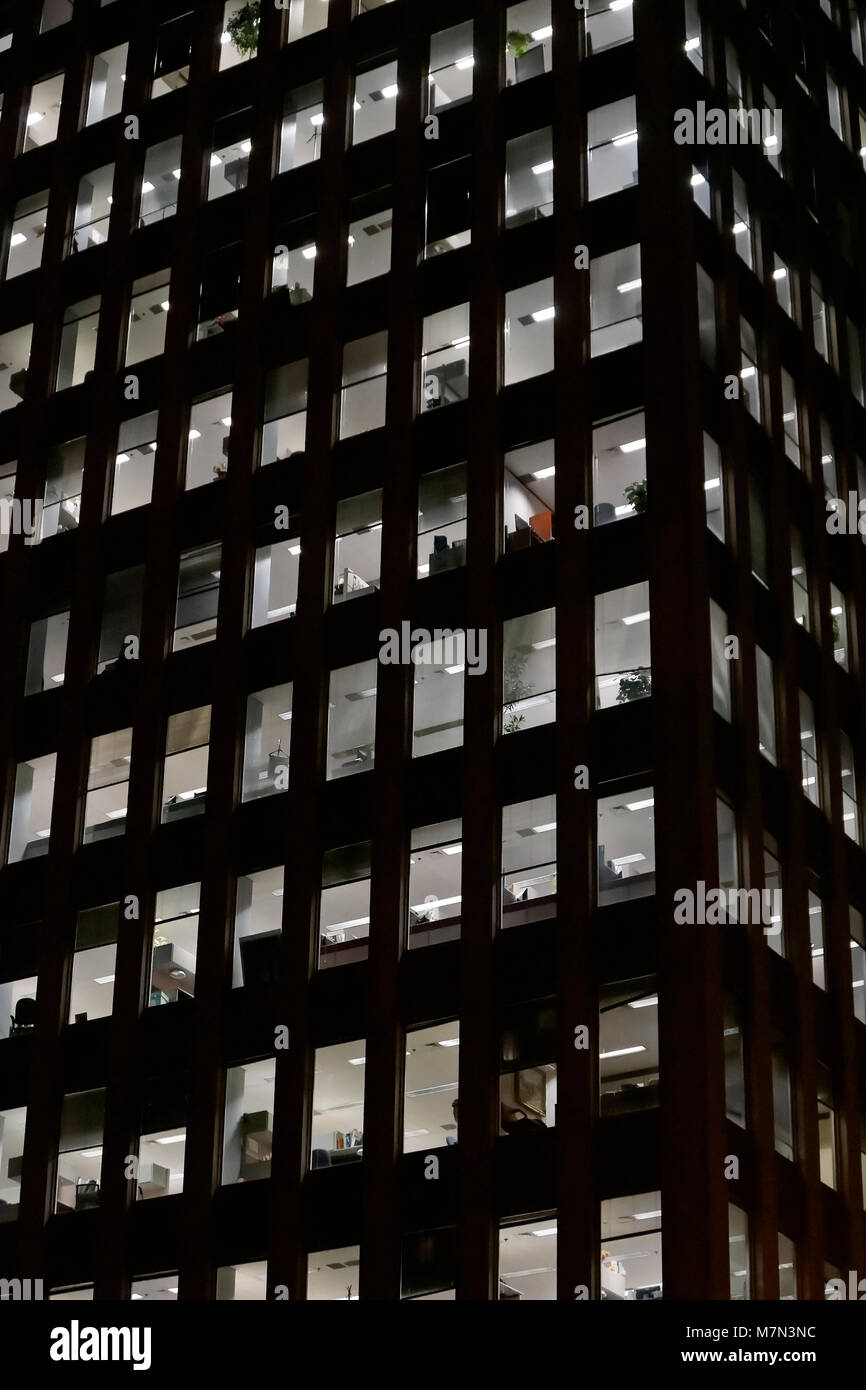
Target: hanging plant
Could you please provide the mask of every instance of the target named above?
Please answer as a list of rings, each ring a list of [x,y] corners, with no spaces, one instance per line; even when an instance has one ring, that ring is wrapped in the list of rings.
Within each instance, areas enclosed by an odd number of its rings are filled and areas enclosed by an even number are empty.
[[[524,55],[533,41],[531,34],[518,30],[508,31],[506,38],[506,51],[511,58],[516,59]]]
[[[515,704],[531,695],[533,686],[524,682],[521,678],[528,660],[528,652],[517,651],[510,652],[506,659],[503,676],[504,711],[506,716],[503,722],[503,732],[507,734],[519,731],[525,720],[525,714],[515,712]]]
[[[646,671],[636,671],[620,678],[617,699],[617,703],[623,703],[651,696],[651,677]]]
[[[256,54],[258,45],[260,14],[260,0],[249,0],[228,22],[226,29],[234,46],[241,57],[250,57]]]
[[[635,515],[647,512],[648,505],[647,480],[632,482],[624,491],[625,500],[634,508]]]

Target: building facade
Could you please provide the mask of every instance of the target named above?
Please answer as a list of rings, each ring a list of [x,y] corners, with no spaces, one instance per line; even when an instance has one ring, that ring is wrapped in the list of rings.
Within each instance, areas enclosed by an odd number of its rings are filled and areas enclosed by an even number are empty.
[[[0,571],[3,666],[0,909],[0,1271],[68,1299],[824,1299],[829,1280],[866,1270],[866,857],[863,849],[866,469],[866,9],[844,0],[392,0],[14,1],[0,5]]]

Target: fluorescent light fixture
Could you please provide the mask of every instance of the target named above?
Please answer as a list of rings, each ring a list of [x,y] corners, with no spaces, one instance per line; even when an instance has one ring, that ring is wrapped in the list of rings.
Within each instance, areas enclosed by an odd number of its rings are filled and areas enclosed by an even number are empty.
[[[225,428],[230,428],[232,423],[231,416],[221,418],[221,423]]]
[[[783,422],[787,423],[793,421],[796,417],[796,413],[792,411],[783,414]]]
[[[536,176],[540,176],[549,172],[552,172],[554,168],[554,163],[553,158],[531,167],[532,174]]]
[[[460,347],[470,342],[470,337],[467,335],[451,341],[451,347]]]
[[[320,112],[310,116],[310,123],[316,127],[320,127],[324,121],[324,114]]]
[[[614,138],[612,142],[614,147],[619,148],[638,142],[638,135],[637,131],[633,131]]]
[[[642,438],[619,445],[620,452],[627,454],[646,449],[646,438]]]
[[[458,844],[446,845],[440,847],[440,852],[447,855],[453,855],[462,854],[462,843]]]
[[[27,239],[26,234],[19,232],[15,232],[10,239],[10,246],[13,247],[23,244]]]
[[[147,180],[142,183],[142,187],[141,191],[144,193],[148,193],[154,190],[155,186]]]
[[[551,306],[534,312],[531,315],[532,320],[536,323],[547,321],[554,318],[555,314],[555,307]]]
[[[531,476],[537,480],[543,480],[554,476],[556,470],[554,465],[544,469],[536,471]]]
[[[351,1059],[347,1059],[349,1064],[355,1066],[364,1065],[366,1061],[365,1055],[361,1057]]]
[[[465,664],[448,666],[444,668],[447,673],[451,675],[455,675],[461,673],[465,670]]]
[[[201,437],[201,432],[193,428],[189,430],[188,439],[192,441]]]
[[[398,93],[398,84],[392,84],[382,89],[382,96],[387,99],[393,99],[397,97]]]
[[[116,463],[122,464],[130,461],[130,456],[125,453],[119,453],[116,457]]]
[[[177,180],[181,180],[181,170],[176,168],[173,172],[173,177]]]
[[[246,154],[250,154],[252,146],[250,140],[246,140],[241,143],[240,148],[242,152]]]
[[[706,183],[706,177],[697,171],[691,176],[690,183],[693,188],[700,187]]]
[[[37,111],[32,111],[27,115],[26,125],[30,127],[39,123],[44,119],[44,114]]]
[[[60,673],[51,676],[52,681],[59,684],[64,682],[65,678],[65,673]]]
[[[347,920],[329,925],[322,929],[327,933],[335,933],[353,928],[359,926],[369,925],[370,921],[369,915],[358,919]]]
[[[168,312],[170,308],[170,302],[168,300],[160,302],[160,307],[164,312]]]
[[[717,478],[707,480],[704,485],[704,491],[710,491],[719,488],[721,485],[721,480]]]
[[[740,375],[743,380],[749,379],[755,376],[757,371],[756,366],[749,366],[742,369]]]
[[[633,3],[633,0],[610,0],[609,9],[614,12],[620,11],[630,7]]]
[[[624,504],[615,507],[615,516],[620,517],[629,516],[635,514],[635,509],[633,504]]]
[[[288,710],[278,714],[278,718],[284,721],[289,721],[292,717],[292,711]]]
[[[94,977],[94,982],[100,985],[104,985],[113,983],[115,979],[115,974],[111,974],[100,977]]]
[[[127,814],[127,808],[123,808],[106,811],[106,817],[111,820],[125,818]]]
[[[153,1142],[164,1145],[185,1142],[185,1133],[164,1137],[158,1138]]]
[[[778,138],[774,133],[765,137],[763,143],[766,148],[771,149],[778,145]]]
[[[654,796],[646,799],[629,803],[626,803],[626,809],[630,811],[637,811],[650,808],[654,806]]]
[[[644,1045],[637,1045],[607,1052],[602,1052],[598,1055],[600,1060],[606,1060],[628,1055],[638,1054],[647,1050]]]
[[[421,1137],[430,1133],[428,1129],[424,1128],[410,1131],[404,1131],[404,1138],[410,1139],[411,1138]]]
[[[212,153],[210,160],[210,167],[212,168],[220,166],[222,162],[221,157],[215,153]]]
[[[748,231],[748,226],[744,221],[740,220],[735,223],[732,228],[733,235],[740,235]]]
[[[287,547],[289,555],[298,556],[301,552],[301,548],[300,543],[296,545],[291,545]]]
[[[458,70],[466,70],[474,66],[474,56],[470,55],[456,61],[455,66]]]
[[[778,268],[773,273],[773,279],[778,281],[787,278],[788,271],[784,268]]]
[[[454,1047],[459,1045],[459,1037],[437,1041],[437,1045],[444,1047]]]
[[[531,644],[534,650],[541,650],[556,646],[556,637],[542,640]]]
[[[637,278],[637,279],[621,284],[617,286],[617,291],[622,294],[642,288],[642,278]]]
[[[103,1151],[101,1146],[80,1150],[81,1157],[92,1158],[101,1157]]]
[[[532,827],[534,832],[540,834],[556,830],[557,824],[556,822],[549,823]]]
[[[231,35],[226,31],[222,31],[220,38],[220,44],[225,45],[231,42]]]
[[[643,1220],[656,1219],[660,1218],[662,1214],[661,1210],[646,1212],[634,1213],[632,1219],[639,1220]]]
[[[833,462],[833,454],[824,454],[821,458],[822,465],[827,465]]]
[[[316,245],[311,245],[302,249],[302,255],[304,259],[311,260],[316,257]]]
[[[528,1233],[535,1238],[541,1238],[555,1236],[557,1233],[557,1226],[546,1228],[539,1230],[534,1230]]]
[[[635,1009],[639,1009],[649,1007],[653,1007],[658,1005],[658,995],[649,996],[649,997],[629,1002],[628,1007]]]
[[[686,40],[684,47],[685,52],[689,52],[694,51],[701,47],[701,41],[700,37],[693,37]]]
[[[644,854],[638,852],[630,855],[616,857],[611,860],[612,864],[617,867],[630,864],[644,861],[646,857]]]
[[[622,619],[623,625],[633,625],[647,621],[650,619],[650,611],[640,613],[627,616]]]

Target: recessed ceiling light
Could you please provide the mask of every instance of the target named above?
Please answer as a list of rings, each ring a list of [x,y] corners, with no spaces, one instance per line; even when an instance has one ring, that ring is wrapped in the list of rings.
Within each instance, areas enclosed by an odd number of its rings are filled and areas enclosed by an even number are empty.
[[[528,1233],[530,1236],[537,1238],[556,1236],[557,1232],[556,1226],[545,1228],[538,1230],[533,1230]]]
[[[173,176],[176,180],[180,180],[181,176],[181,170],[176,168],[173,172]]]
[[[471,68],[474,64],[474,56],[470,55],[456,61],[455,66],[458,70],[465,70]]]
[[[304,259],[311,260],[316,257],[316,246],[314,245],[303,248],[301,253]]]
[[[532,313],[531,317],[534,322],[539,323],[553,319],[555,315],[555,306],[550,306]]]
[[[535,166],[532,166],[531,171],[533,175],[540,176],[546,173],[553,171],[554,167],[554,162],[552,158]]]
[[[221,423],[225,428],[230,428],[232,423],[231,416],[221,418]]]
[[[20,231],[12,234],[10,241],[10,246],[13,247],[23,244],[27,239],[26,235]]]
[[[445,671],[451,675],[461,674],[465,669],[465,665],[462,664],[444,667]]]
[[[382,89],[382,96],[387,99],[394,99],[398,94],[398,88],[397,84],[392,84]]]
[[[537,471],[531,475],[537,480],[544,480],[553,476],[554,476],[556,470],[554,465]]]
[[[101,1157],[103,1151],[101,1146],[95,1147],[81,1150],[81,1157],[90,1158]]]
[[[459,1045],[459,1037],[437,1041],[440,1047],[454,1047]]]
[[[632,1219],[639,1220],[647,1220],[660,1218],[662,1214],[661,1210],[657,1210],[655,1211],[636,1213],[633,1214]]]
[[[404,1131],[404,1138],[410,1138],[421,1137],[430,1133],[428,1129],[424,1128],[410,1131]]]
[[[632,625],[647,621],[650,619],[650,611],[640,613],[627,616],[622,619],[624,625]]]
[[[122,464],[130,461],[130,456],[125,453],[119,453],[116,457],[116,463]]]
[[[784,268],[778,268],[773,273],[774,280],[781,280],[787,277],[788,271]]]
[[[532,827],[533,832],[539,834],[557,830],[557,822],[552,822],[541,825]]]
[[[221,166],[222,161],[221,157],[217,153],[212,153],[210,160],[210,167],[213,168]]]
[[[462,844],[453,844],[440,847],[440,852],[447,855],[456,855],[462,853]]]
[[[322,125],[324,121],[324,114],[320,112],[313,114],[310,118],[310,122],[313,126],[318,127]]]
[[[531,644],[534,650],[542,650],[556,645],[556,637],[542,640]]]
[[[629,1002],[628,1007],[635,1009],[656,1006],[658,1003],[658,996],[654,995],[649,997]]]
[[[550,24],[531,32],[530,37],[536,42],[542,42],[547,39],[552,37],[553,33],[553,28]]]
[[[654,806],[654,797],[629,803],[626,803],[626,809],[630,811],[636,811],[650,808]]]
[[[690,183],[693,188],[699,187],[706,183],[706,179],[704,175],[697,171],[691,176]]]
[[[104,985],[113,983],[115,979],[115,974],[111,974],[100,977],[94,977],[94,982],[100,985]]]
[[[26,125],[30,127],[41,122],[44,118],[44,114],[37,111],[32,111],[27,115]]]
[[[701,41],[699,37],[693,37],[686,40],[684,47],[685,51],[688,52],[694,51],[700,47]]]
[[[620,148],[637,142],[638,138],[638,131],[633,131],[614,138],[613,143],[614,147]]]
[[[153,1142],[164,1145],[185,1142],[185,1133],[165,1137],[157,1138]]]
[[[610,862],[615,866],[626,865],[644,861],[646,857],[643,853],[635,853],[630,855],[620,856],[613,858]]]
[[[642,278],[633,280],[617,286],[617,291],[622,294],[642,288]]]
[[[744,221],[740,220],[735,223],[732,228],[733,235],[740,235],[748,231],[748,226]]]
[[[628,454],[642,450],[646,448],[646,439],[642,438],[625,443],[619,446],[621,452]]]
[[[191,441],[195,440],[201,437],[201,432],[193,428],[189,430],[188,438]]]
[[[605,1060],[640,1053],[647,1050],[643,1044],[607,1052],[601,1052],[599,1055],[600,1060]]]
[[[170,308],[170,302],[168,300],[160,302],[160,307],[164,312],[168,312]]]

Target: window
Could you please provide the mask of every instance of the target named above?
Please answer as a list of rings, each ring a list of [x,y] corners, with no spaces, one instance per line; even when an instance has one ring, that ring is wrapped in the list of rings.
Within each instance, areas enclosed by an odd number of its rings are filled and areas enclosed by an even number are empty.
[[[772,275],[777,302],[786,314],[791,318],[795,318],[793,276],[790,269],[778,254],[774,254],[773,260],[774,264]]]
[[[848,349],[849,380],[852,393],[861,406],[866,405],[866,375],[864,375],[863,340],[863,332],[861,327],[850,318],[846,316],[846,322]]]
[[[252,146],[249,136],[252,125],[251,109],[247,108],[218,120],[213,127],[212,150],[209,162],[208,200],[211,201],[246,187]]]
[[[821,466],[824,488],[825,498],[833,498],[838,496],[838,486],[835,450],[830,425],[823,415],[820,421],[821,447]]]
[[[815,349],[826,362],[830,362],[828,315],[827,305],[822,284],[818,277],[813,274],[811,282],[811,292],[813,335]]]
[[[550,0],[524,0],[508,7],[505,20],[506,36],[505,54],[506,80],[508,86],[525,81],[550,71],[552,58],[552,44],[551,7]]]
[[[772,1070],[775,1146],[776,1151],[793,1162],[794,1157],[793,1136],[793,1118],[790,1069],[786,1044],[781,1035],[774,1031],[774,1039],[772,1049]]]
[[[834,660],[845,670],[849,670],[849,664],[848,645],[849,641],[848,626],[848,607],[846,597],[835,584],[830,583],[830,613]]]
[[[27,1112],[26,1107],[0,1109],[0,1224],[17,1220],[23,1163],[23,1154]],[[5,1015],[8,1011],[5,1006],[6,1001],[0,998],[0,1007]],[[4,995],[5,986],[0,983],[0,997]]]
[[[464,303],[427,316],[423,320],[421,372],[421,411],[427,411],[467,399],[469,385],[469,303]]]
[[[554,364],[554,325],[553,282],[550,278],[507,292],[505,296],[504,353],[504,386],[553,370]]]
[[[217,1268],[216,1291],[215,1296],[217,1301],[265,1301],[267,1297],[267,1261],[241,1263],[233,1266],[221,1266]]]
[[[849,920],[852,978],[852,1004],[855,1017],[862,1023],[866,1023],[866,927],[862,914],[853,907],[849,907]],[[866,1194],[864,1194],[864,1203],[866,1203]]]
[[[413,732],[412,757],[419,757],[463,745],[464,673],[466,661],[466,641],[464,632],[457,632],[452,635],[418,643],[413,650],[414,669],[413,688]]]
[[[172,650],[179,651],[216,640],[221,554],[221,544],[215,543],[180,553],[179,564],[177,602]]]
[[[511,927],[550,917],[554,914],[555,904],[548,900],[555,898],[557,889],[556,836],[556,796],[549,796],[504,806],[502,814],[502,928]]]
[[[386,330],[345,344],[343,351],[342,387],[340,407],[340,439],[381,427],[385,423],[388,335]]]
[[[377,661],[370,660],[331,671],[330,680],[327,762],[327,780],[355,774],[373,766],[375,729]]]
[[[291,43],[327,26],[328,18],[328,0],[291,0],[289,15],[289,25],[287,42]]]
[[[715,367],[717,359],[717,331],[714,281],[699,263],[697,269],[697,295],[699,326],[699,337],[701,358],[710,366]]]
[[[63,72],[34,84],[31,90],[24,140],[23,154],[46,145],[55,140],[57,136],[64,82]]]
[[[458,938],[461,913],[462,819],[458,818],[412,829],[410,839],[408,949],[423,947]]]
[[[156,60],[151,95],[153,99],[185,87],[189,80],[189,67],[191,58],[194,12],[191,10],[176,18],[161,24],[158,31]]]
[[[321,1301],[358,1300],[360,1247],[352,1246],[331,1250],[314,1252],[308,1255],[306,1300]],[[380,0],[381,3],[390,3],[390,0]]]
[[[591,263],[590,276],[591,321],[591,356],[596,357],[642,340],[642,322],[640,248],[635,245],[594,259]]]
[[[802,764],[802,784],[804,793],[816,806],[821,804],[820,774],[813,702],[807,694],[800,689],[799,696],[801,752]]]
[[[546,440],[510,452],[505,455],[504,479],[505,548],[508,553],[542,543],[553,538],[555,521],[554,512],[555,469],[553,440]]]
[[[533,1301],[551,1301],[556,1299],[557,1261],[557,1228],[554,1217],[517,1225],[502,1225],[499,1234],[498,1299],[519,1299]]]
[[[652,895],[655,891],[654,811],[653,787],[643,787],[636,790],[599,798],[597,812],[598,904],[602,906]]]
[[[730,632],[730,624],[727,616],[715,601],[710,600],[710,622],[713,684],[713,708],[721,717],[730,722],[732,717],[732,695],[731,662],[727,653],[728,639]]]
[[[750,269],[754,269],[754,233],[749,208],[748,194],[745,182],[735,170],[732,175],[733,181],[733,198],[734,220],[732,230],[736,251]]]
[[[99,675],[137,654],[137,642],[140,632],[145,576],[144,564],[119,571],[111,572],[106,576],[103,595],[96,674]]]
[[[541,1000],[509,1008],[500,1027],[499,1136],[539,1136],[540,1132],[555,1126],[557,1094],[556,1042],[557,1009],[553,1001]]]
[[[8,550],[11,535],[19,532],[26,517],[29,526],[34,535],[38,525],[39,519],[35,506],[21,503],[15,496],[17,469],[17,460],[0,463],[0,555]]]
[[[808,894],[808,909],[813,983],[822,989],[826,989],[826,962],[824,942],[824,911],[822,902],[819,896],[810,890]]]
[[[643,411],[636,411],[593,427],[593,524],[599,526],[644,513],[647,509],[645,416]]]
[[[41,34],[67,23],[72,19],[73,11],[73,0],[43,0],[42,7],[39,32]]]
[[[232,980],[232,988],[247,986],[263,987],[275,984],[281,929],[284,868],[280,866],[238,875],[236,881]]]
[[[173,824],[179,820],[204,813],[206,805],[207,778],[211,709],[209,705],[168,716],[163,777],[161,823]]]
[[[837,1185],[836,1133],[836,1123],[833,1079],[830,1070],[819,1061],[817,1065],[817,1095],[820,1181],[828,1186],[835,1189]]]
[[[827,89],[828,115],[831,128],[840,140],[844,140],[843,108],[839,86],[833,76],[828,71],[827,76]]]
[[[24,695],[30,695],[62,685],[64,678],[70,611],[68,607],[47,616],[34,620],[30,625]]]
[[[856,843],[860,844],[860,823],[854,750],[851,738],[841,729],[839,736],[840,742],[843,814],[843,824],[846,835]]]
[[[124,43],[95,55],[92,62],[85,125],[89,126],[118,114],[122,108],[128,49],[128,44]]]
[[[652,694],[650,643],[650,608],[648,583],[644,582],[595,596],[595,628],[596,708],[600,709],[648,697]]]
[[[702,73],[704,72],[704,61],[702,41],[701,17],[698,0],[685,0],[685,26],[686,36],[684,46],[684,50],[690,62]],[[728,84],[730,89],[730,75],[728,76]],[[730,60],[727,68],[730,74]]]
[[[554,208],[553,173],[554,168],[552,127],[548,126],[506,142],[505,201],[505,220],[507,228],[515,227],[552,215]],[[468,216],[468,189],[465,210]]]
[[[471,160],[467,157],[432,169],[427,174],[426,220],[424,257],[429,258],[468,245],[472,237],[469,228],[471,199]],[[511,142],[506,145],[506,160]]]
[[[379,586],[380,577],[382,516],[382,490],[377,490],[338,501],[336,511],[335,540],[333,566],[333,601],[337,603]]]
[[[151,1083],[146,1087],[139,1135],[135,1188],[135,1200],[148,1200],[183,1192],[188,1102],[181,1085],[172,1079],[167,1083]],[[165,1280],[160,1296],[177,1297],[177,1275]],[[132,1284],[132,1298],[139,1292],[151,1297],[147,1287],[152,1281],[141,1283],[135,1280]]]
[[[725,542],[725,521],[723,472],[721,451],[718,443],[704,431],[703,438],[704,470],[707,526],[721,541]]]
[[[690,185],[693,191],[693,198],[695,203],[708,218],[712,218],[712,191],[710,180],[709,165],[707,161],[701,161],[697,164],[693,164],[690,180]]]
[[[255,552],[251,622],[251,627],[255,628],[293,616],[296,610],[298,592],[299,558],[301,551],[300,540],[296,537],[287,541],[258,547]]]
[[[56,392],[81,384],[94,367],[101,300],[99,295],[69,306],[64,314],[55,386]]]
[[[796,1244],[785,1235],[778,1233],[778,1240],[777,1244],[778,1254],[779,1296],[781,1301],[797,1300]]]
[[[323,111],[323,83],[321,79],[289,91],[284,102],[281,130],[279,172],[283,173],[318,159],[321,153],[321,131],[324,120]]]
[[[14,207],[8,255],[4,279],[8,280],[41,266],[48,202],[48,190],[46,189],[18,200]]]
[[[746,1128],[745,1077],[745,1059],[741,1003],[733,996],[728,995],[725,999],[724,1018],[724,1054],[726,1109],[726,1118],[742,1128]]]
[[[367,943],[370,932],[371,843],[367,841],[329,850],[323,855],[319,924],[319,968],[338,966],[365,959],[368,953]]]
[[[404,1126],[403,1153],[434,1149],[454,1141],[454,1131],[458,1121],[459,1024],[456,1020],[409,1032],[406,1036]]]
[[[581,12],[585,17],[586,49],[587,57],[597,54],[609,48],[633,40],[633,0],[586,0],[585,8]]]
[[[793,377],[783,368],[781,370],[783,422],[785,453],[797,468],[801,467],[800,434],[799,428],[797,392]]]
[[[807,631],[811,630],[810,615],[808,573],[801,530],[794,524],[791,530],[791,567],[795,621]]]
[[[502,732],[506,735],[554,722],[556,717],[555,609],[550,608],[507,620],[503,623],[503,693]]]
[[[473,23],[469,21],[431,35],[430,42],[428,89],[428,111],[433,112],[471,99],[473,90],[472,71],[474,63],[473,48]]]
[[[119,903],[110,903],[78,912],[77,916],[68,1013],[68,1022],[72,1024],[108,1016],[112,1014],[117,946]]]
[[[242,802],[289,790],[289,759],[290,723],[292,712],[292,682],[249,694],[247,698],[244,749]]]
[[[169,303],[169,282],[170,272],[167,268],[137,280],[133,283],[128,323],[125,362],[127,366],[163,354]]]
[[[750,1295],[750,1264],[748,1214],[733,1203],[728,1203],[730,1300],[735,1301],[749,1300]]]
[[[153,412],[120,422],[118,438],[118,450],[115,461],[111,506],[111,515],[116,515],[137,507],[148,504],[151,500],[158,421],[158,411]]]
[[[601,1117],[605,1118],[643,1111],[659,1106],[658,998],[653,977],[601,985],[599,1007],[599,1100]]]
[[[662,1297],[662,1272],[661,1193],[656,1191],[601,1201],[601,1298],[627,1300],[658,1299]]]
[[[759,646],[756,651],[758,712],[759,724],[759,751],[770,762],[775,765],[776,761],[776,716],[775,683],[772,659]]]
[[[366,216],[361,216],[350,222],[347,265],[347,284],[351,286],[388,273],[391,265],[392,221],[392,208],[387,208]]]
[[[37,1022],[37,1000],[38,976],[23,977],[19,975],[20,965],[16,967],[10,964],[3,965],[0,977],[0,1040],[34,1029]],[[2,1164],[0,1164],[0,1181],[2,1181]]]
[[[124,834],[131,760],[132,727],[96,737],[91,740],[89,769],[84,814],[83,843],[92,843]]]
[[[241,243],[234,243],[208,254],[203,263],[197,316],[196,341],[211,338],[231,329],[231,325],[237,322],[240,293],[241,253]]]
[[[149,147],[146,151],[142,178],[138,226],[142,227],[151,225],[175,214],[177,209],[179,183],[181,176],[181,137],[177,136]]]
[[[30,354],[33,325],[28,324],[0,335],[0,397],[0,411],[12,408],[24,398]]]
[[[716,817],[719,885],[722,890],[737,889],[739,882],[739,857],[736,816],[732,807],[720,797],[716,798]]]
[[[86,438],[82,437],[55,446],[49,449],[47,458],[45,488],[43,502],[41,536],[43,540],[66,531],[77,528],[79,521]]]
[[[255,57],[257,53],[259,21],[258,17],[250,18],[240,12],[249,10],[245,0],[227,0],[224,6],[220,47],[219,71],[222,71]],[[235,22],[234,31],[229,27]]]
[[[193,402],[190,415],[186,457],[185,490],[192,490],[224,477],[227,471],[231,423],[232,391],[201,398]]]
[[[755,331],[745,318],[741,317],[740,322],[741,381],[744,401],[747,411],[760,423],[762,419],[761,400],[761,386],[758,363],[758,345]]]
[[[53,803],[56,760],[56,752],[32,758],[17,765],[7,859],[8,864],[15,863],[47,854],[50,847],[50,831]]]
[[[352,129],[352,144],[355,145],[394,130],[396,122],[397,76],[397,62],[393,61],[359,74],[355,77]]]
[[[306,437],[306,419],[308,368],[308,358],[273,369],[266,375],[261,444],[260,466],[287,459],[304,450]]]
[[[457,1263],[455,1226],[431,1230],[414,1232],[403,1237],[401,1245],[401,1299],[421,1301],[454,1301]],[[362,4],[373,4],[377,0],[358,0]]]
[[[178,1292],[178,1275],[176,1272],[155,1277],[133,1279],[131,1283],[131,1298],[136,1300],[141,1299],[146,1299],[154,1301],[176,1301]],[[165,1142],[171,1142],[172,1135],[167,1138],[163,1137]],[[146,1142],[143,1135],[141,1143]]]
[[[419,481],[418,505],[417,573],[419,578],[461,567],[466,563],[466,519],[467,513],[466,468],[464,463],[422,475]]]
[[[588,197],[590,201],[607,196],[638,183],[638,138],[635,97],[631,96],[589,111],[588,116]]]
[[[362,1157],[364,1110],[364,1040],[356,1040],[316,1049],[314,1068],[311,1149],[311,1169],[359,1161]]]
[[[66,1094],[62,1103],[58,1151],[55,1208],[57,1214],[98,1208],[100,1204],[100,1187],[106,1092],[103,1088]]]
[[[764,883],[766,893],[773,895],[765,900],[769,907],[769,911],[762,910],[762,920],[766,920],[764,930],[767,943],[771,950],[783,958],[786,954],[785,926],[783,908],[783,883],[782,866],[778,857],[779,848],[775,839],[765,831],[763,861]]]
[[[272,1135],[276,1059],[271,1056],[263,1060],[227,1068],[221,1181],[222,1185],[266,1179],[271,1176]]]
[[[200,895],[200,883],[192,883],[159,891],[156,896],[152,949],[149,1006],[156,1007],[173,1002],[188,1001],[194,996]]]

